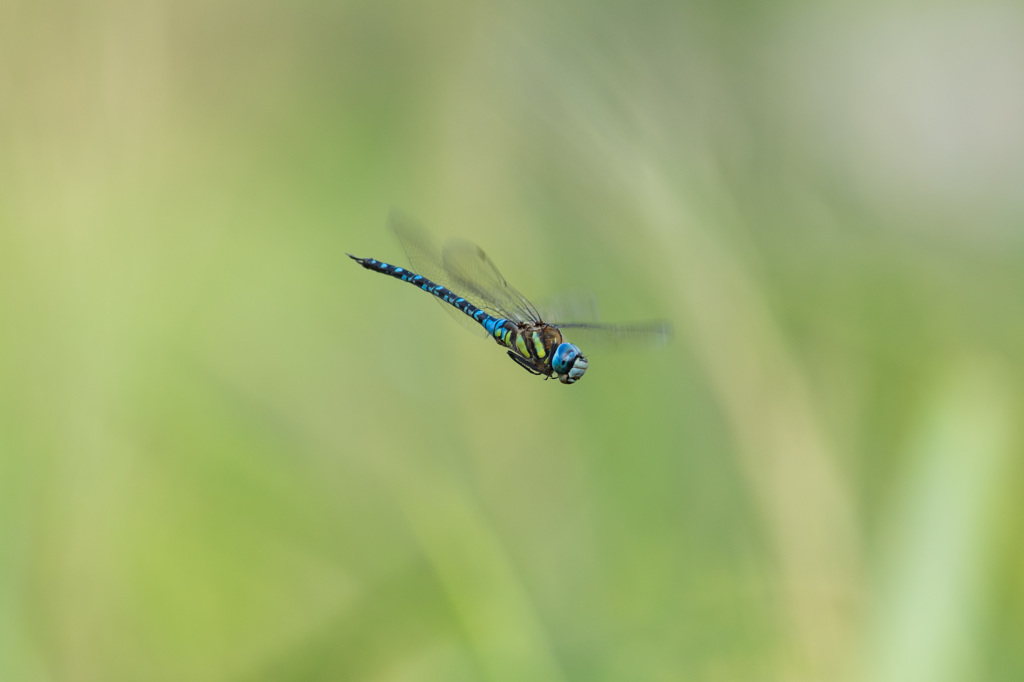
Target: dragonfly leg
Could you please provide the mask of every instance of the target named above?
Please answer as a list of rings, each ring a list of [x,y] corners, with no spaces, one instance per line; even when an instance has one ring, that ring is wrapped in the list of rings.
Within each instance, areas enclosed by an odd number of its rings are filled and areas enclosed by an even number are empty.
[[[525,359],[516,354],[511,351],[507,351],[507,355],[514,361],[519,365],[525,369],[530,373],[534,375],[540,375],[541,372],[532,367]]]

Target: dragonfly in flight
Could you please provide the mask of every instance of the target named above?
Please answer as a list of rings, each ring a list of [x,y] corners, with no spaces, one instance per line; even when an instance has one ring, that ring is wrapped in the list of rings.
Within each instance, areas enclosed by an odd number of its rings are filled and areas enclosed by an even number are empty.
[[[662,320],[622,325],[583,321],[545,321],[534,305],[507,282],[484,251],[474,244],[459,240],[450,240],[439,253],[423,229],[401,214],[392,211],[388,224],[405,250],[412,270],[374,259],[347,255],[366,269],[385,274],[411,284],[434,296],[466,326],[484,333],[506,348],[511,359],[532,374],[557,379],[564,384],[573,384],[584,375],[590,364],[578,346],[566,340],[566,336],[585,338],[601,346],[614,346],[664,342],[672,336],[671,324]]]

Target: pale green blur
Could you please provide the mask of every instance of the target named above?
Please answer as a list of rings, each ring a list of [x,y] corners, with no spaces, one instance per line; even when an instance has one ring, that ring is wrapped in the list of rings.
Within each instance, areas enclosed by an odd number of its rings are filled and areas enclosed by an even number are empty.
[[[1024,10],[1015,3],[745,3],[55,2],[43,0],[0,7],[0,679],[25,682],[183,680],[922,682],[1024,680],[1024,468],[1020,459],[1024,336]],[[528,376],[491,341],[467,334],[420,291],[358,267],[344,253],[404,263],[401,248],[384,227],[392,206],[416,216],[440,239],[458,235],[483,245],[515,287],[538,301],[563,290],[594,292],[608,321],[672,319],[676,340],[657,350],[589,352],[589,372],[573,387]]]

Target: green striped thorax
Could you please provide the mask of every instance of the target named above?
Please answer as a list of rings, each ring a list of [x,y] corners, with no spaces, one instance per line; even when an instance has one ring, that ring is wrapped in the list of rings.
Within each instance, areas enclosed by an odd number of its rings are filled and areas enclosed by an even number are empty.
[[[503,319],[492,318],[483,323],[497,343],[511,349],[508,354],[517,363],[532,373],[557,378],[562,384],[573,384],[582,377],[588,366],[588,362],[576,345],[564,341],[560,331],[556,327],[543,323],[518,323]]]

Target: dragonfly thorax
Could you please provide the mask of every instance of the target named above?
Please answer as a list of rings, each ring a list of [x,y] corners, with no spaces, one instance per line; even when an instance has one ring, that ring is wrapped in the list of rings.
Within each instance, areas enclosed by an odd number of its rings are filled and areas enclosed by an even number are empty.
[[[518,364],[532,373],[558,379],[565,384],[573,383],[581,378],[587,367],[587,361],[576,345],[564,342],[561,334],[557,327],[540,322],[515,322],[503,319],[496,319],[493,323],[485,323],[485,328],[490,324],[489,330],[497,343],[510,349],[508,355]]]

